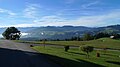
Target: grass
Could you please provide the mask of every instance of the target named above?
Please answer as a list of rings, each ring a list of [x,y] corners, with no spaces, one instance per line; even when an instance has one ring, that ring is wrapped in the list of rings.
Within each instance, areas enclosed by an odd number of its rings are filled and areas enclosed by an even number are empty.
[[[105,66],[110,67],[120,67],[120,59],[119,55],[120,57],[120,52],[118,51],[106,51],[106,52],[102,50],[90,52],[92,53],[90,53],[90,57],[91,58],[87,59],[85,54],[87,54],[83,52],[78,48],[69,48],[71,49],[67,52],[64,51],[64,48],[61,47],[47,46],[45,48],[42,46],[36,46],[31,48],[35,49],[36,51],[40,51],[38,52],[45,54],[45,56],[49,57],[47,58],[58,64],[62,66],[63,67],[89,67],[87,66],[94,67],[101,67]],[[101,56],[102,57],[97,58],[99,57],[96,57],[96,52],[99,52]]]
[[[107,38],[102,38],[100,39],[88,41],[46,41],[45,44],[59,45],[66,45],[75,46],[88,45],[98,48],[109,48],[116,49],[120,49],[120,40],[118,40]],[[31,43],[43,44],[43,42],[41,41],[19,41],[17,42]]]
[[[85,55],[87,53],[85,53],[79,50],[81,49],[77,48],[69,48],[71,49],[67,52],[65,52],[63,47],[50,46],[46,46],[45,48],[42,46],[34,46],[36,47],[31,47],[34,49],[38,51],[46,56],[51,60],[60,65],[62,66],[60,67],[89,67],[87,66],[94,67],[100,67],[104,66],[111,67],[120,67],[120,51],[110,51],[100,50],[98,51],[94,50],[94,51],[90,53],[90,57],[88,60]],[[100,38],[100,39],[88,41],[46,41],[45,44],[60,45],[64,45],[62,46],[66,45],[75,46],[88,45],[98,48],[105,48],[120,49],[120,40],[118,40],[107,38]],[[27,43],[38,44],[43,44],[43,41],[16,41],[19,42]],[[102,57],[97,58],[99,57],[96,57],[96,53],[99,52],[101,56]]]

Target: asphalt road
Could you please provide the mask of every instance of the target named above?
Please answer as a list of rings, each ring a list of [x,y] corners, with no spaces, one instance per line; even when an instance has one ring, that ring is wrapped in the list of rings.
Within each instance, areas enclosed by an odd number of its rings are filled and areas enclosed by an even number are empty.
[[[17,43],[12,41],[6,40],[0,40],[0,67],[58,67],[60,66],[50,61],[45,57],[39,53],[31,49],[27,44],[21,43]]]

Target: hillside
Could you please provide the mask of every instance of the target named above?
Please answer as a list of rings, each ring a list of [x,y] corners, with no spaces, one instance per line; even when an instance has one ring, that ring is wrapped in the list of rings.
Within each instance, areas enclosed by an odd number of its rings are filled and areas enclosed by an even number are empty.
[[[70,38],[76,36],[81,36],[85,33],[89,33],[94,34],[99,32],[114,33],[120,33],[120,25],[110,25],[112,26],[101,27],[95,28],[80,26],[69,26],[57,27],[53,26],[41,27],[30,27],[18,28],[22,33],[26,33],[26,35],[22,36],[21,40],[22,39],[34,40],[43,39],[65,39]],[[1,35],[6,28],[0,28],[0,33]]]
[[[39,37],[40,38],[53,39],[61,39],[70,38],[74,36],[80,36],[84,33],[89,31],[93,28],[84,27],[80,26],[78,27],[70,26],[56,27],[52,26],[48,26],[46,27],[40,27],[32,30],[26,31],[31,34],[30,35],[30,36]]]
[[[96,29],[96,31],[108,33],[120,33],[120,25],[113,25],[105,27],[100,27]]]
[[[37,28],[27,31],[27,32],[31,34],[27,37],[30,37],[30,39],[32,35],[32,38],[45,39],[65,39],[70,38],[76,36],[81,36],[85,33],[89,33],[94,34],[99,32],[112,33],[120,33],[120,25],[111,25],[113,26],[101,27],[95,28],[80,26],[70,26],[56,27],[52,26],[42,27]]]

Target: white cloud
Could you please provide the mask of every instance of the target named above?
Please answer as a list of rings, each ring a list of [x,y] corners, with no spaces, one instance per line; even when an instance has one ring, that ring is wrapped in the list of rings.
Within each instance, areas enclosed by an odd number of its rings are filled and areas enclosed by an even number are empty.
[[[101,2],[98,1],[92,1],[94,2],[87,3],[82,5],[81,7],[83,8],[87,8],[92,6],[97,5]]]
[[[13,16],[17,14],[13,12],[12,11],[0,8],[0,13],[8,14],[9,16]]]
[[[31,4],[27,5],[27,9],[26,7],[25,10],[23,12],[25,18],[36,18],[37,17],[38,9],[41,7],[39,5],[35,4]]]
[[[33,21],[36,23],[42,23],[40,22],[44,23],[42,22],[47,23],[45,22],[50,23],[62,22],[66,20],[62,18],[57,16],[45,16],[40,19],[37,19]]]
[[[107,14],[95,16],[84,16],[72,21],[73,22],[75,23],[72,25],[77,25],[90,26],[101,26],[102,24],[102,26],[106,25],[110,25],[111,23],[111,21],[113,21],[112,24],[115,24],[113,22],[116,20],[120,20],[119,16],[120,18],[120,11],[114,11],[112,12],[111,12]],[[119,22],[118,21],[118,23],[119,23]]]
[[[72,20],[68,20],[58,16],[45,16],[40,19],[34,20],[33,23],[28,24],[30,23],[23,24],[11,25],[9,26],[23,27],[29,27],[44,26],[61,26],[68,25],[79,26],[83,26],[96,27],[97,25],[97,27],[101,26],[105,26],[115,24],[120,24],[119,22],[115,23],[112,22],[116,22],[114,21],[119,20],[120,22],[120,10],[117,10],[113,11],[109,13],[102,15],[88,16],[82,16],[73,20],[72,18]],[[2,27],[1,25],[0,27]],[[8,25],[7,27],[9,27]]]
[[[0,27],[14,27],[12,26],[17,27],[32,27],[37,25],[35,24],[31,24],[27,23],[29,24],[21,24],[9,25],[0,25]]]
[[[104,26],[114,24],[120,24],[120,22],[117,21],[120,21],[120,9],[118,9],[113,11],[112,11],[102,15],[83,16],[77,17],[79,18],[69,20],[64,17],[61,17],[56,15],[44,16],[39,19],[38,18],[30,21],[28,22],[26,20],[22,21],[23,23],[25,21],[26,23],[14,25],[4,26],[5,25],[1,26],[0,27],[4,27],[2,26],[7,27],[11,26],[20,27],[28,27],[43,26],[62,26],[66,25],[81,26],[87,26],[91,27],[98,26]],[[33,23],[28,23],[30,22],[31,22]]]
[[[115,20],[120,20],[119,16],[120,18],[120,10],[116,10],[118,11],[113,11],[109,13],[102,15],[88,16],[82,16],[76,19],[72,20],[67,20],[61,17],[55,16],[46,16],[41,19],[35,21],[33,21],[38,23],[36,24],[40,24],[42,26],[49,26],[47,25],[52,26],[62,26],[66,25],[81,26],[88,26],[92,27],[97,26],[102,26],[114,24],[116,23],[113,23]],[[119,23],[120,24],[118,21],[117,23]]]

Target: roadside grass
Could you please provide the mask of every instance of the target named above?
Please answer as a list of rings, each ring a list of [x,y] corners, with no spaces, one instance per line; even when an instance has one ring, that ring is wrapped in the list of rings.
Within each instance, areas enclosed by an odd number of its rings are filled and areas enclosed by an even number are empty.
[[[120,59],[119,55],[120,57],[120,52],[118,51],[110,51],[98,50],[100,51],[96,50],[98,51],[94,50],[94,51],[90,53],[90,57],[88,58],[86,58],[86,53],[82,52],[79,48],[69,48],[71,49],[67,52],[65,52],[63,47],[47,46],[45,48],[42,46],[36,46],[32,47],[33,49],[45,55],[45,57],[46,55],[48,59],[54,62],[59,64],[63,67],[89,67],[87,66],[92,67],[101,67],[105,66],[110,67],[120,67]],[[100,53],[100,57],[96,57],[96,53],[98,52]]]
[[[87,41],[45,41],[45,44],[60,45],[64,45],[62,46],[66,45],[75,46],[88,45],[98,48],[109,48],[116,49],[120,49],[120,40],[118,40],[107,38],[99,38],[101,39]],[[27,43],[38,44],[43,44],[43,41],[16,41],[19,42]]]

